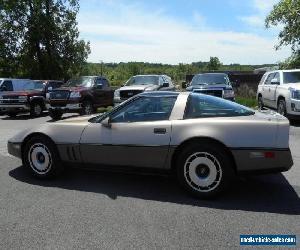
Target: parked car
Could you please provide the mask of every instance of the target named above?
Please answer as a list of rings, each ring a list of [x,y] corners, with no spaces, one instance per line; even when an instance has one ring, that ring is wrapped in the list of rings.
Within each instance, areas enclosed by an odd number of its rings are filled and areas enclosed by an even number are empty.
[[[20,79],[4,78],[0,78],[0,92],[9,91],[16,91],[23,90],[25,84],[26,84],[32,80],[26,79]]]
[[[79,113],[82,115],[89,115],[93,113],[98,107],[105,107],[113,105],[113,91],[109,84],[108,80],[104,77],[100,76],[83,76],[78,78],[69,80],[65,85],[58,89],[53,90],[52,92],[47,95],[47,107],[50,115],[52,119],[57,120],[61,118],[63,114],[68,112],[75,113]]]
[[[196,74],[193,78],[191,82],[186,88],[187,91],[191,91],[201,93],[203,94],[215,96],[233,101],[235,96],[234,93],[231,83],[227,74],[223,73],[205,73],[201,74]]]
[[[130,169],[156,169],[175,172],[181,185],[190,192],[200,197],[207,197],[215,195],[224,190],[235,174],[278,172],[290,170],[293,162],[289,146],[289,121],[277,113],[264,113],[247,108],[233,102],[207,95],[191,92],[163,92],[158,91],[142,93],[117,106],[107,113],[100,115],[73,118],[28,129],[19,133],[8,141],[8,153],[22,159],[24,166],[30,170],[33,175],[40,178],[50,178],[58,175],[66,164],[81,166],[107,167],[112,170],[116,166],[123,170]]]
[[[257,99],[259,108],[262,109],[265,107],[276,109],[280,114],[288,117],[293,119],[296,118],[300,118],[300,68],[295,70],[279,70],[267,72],[264,74],[259,84],[257,92]]]
[[[46,108],[45,99],[47,93],[52,90],[62,85],[63,83],[62,81],[50,80],[39,80],[35,81],[31,80],[26,80],[23,85],[19,85],[15,89],[17,91],[8,91],[0,92],[0,108],[3,112],[9,116],[13,117],[20,113],[30,112],[31,117],[39,117]]]
[[[135,75],[137,76],[132,76],[123,86],[115,91],[114,96],[114,104],[117,105],[126,100],[136,95],[145,91],[175,91],[175,87],[170,77],[166,75]]]

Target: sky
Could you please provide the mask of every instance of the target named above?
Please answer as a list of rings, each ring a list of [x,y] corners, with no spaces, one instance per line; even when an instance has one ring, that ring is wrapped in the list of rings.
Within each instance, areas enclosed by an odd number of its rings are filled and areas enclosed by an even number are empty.
[[[278,0],[161,0],[130,0],[80,0],[80,9],[77,19],[81,38],[91,43],[91,53],[88,58],[88,62],[127,62],[132,61],[176,64],[203,61],[208,61],[211,56],[217,56],[223,64],[239,63],[244,64],[254,64],[277,63],[290,56],[290,49],[286,47],[276,51],[274,47],[278,42],[278,33],[282,27],[278,26],[270,29],[265,29],[264,19]]]

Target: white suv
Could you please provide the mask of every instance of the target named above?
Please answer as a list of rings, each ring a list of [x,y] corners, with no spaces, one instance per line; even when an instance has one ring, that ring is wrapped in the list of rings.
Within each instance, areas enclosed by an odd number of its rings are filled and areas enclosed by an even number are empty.
[[[293,70],[281,70],[271,71],[264,74],[259,84],[257,94],[257,99],[259,108],[267,107],[275,109],[282,115],[292,118],[300,118],[300,69]]]

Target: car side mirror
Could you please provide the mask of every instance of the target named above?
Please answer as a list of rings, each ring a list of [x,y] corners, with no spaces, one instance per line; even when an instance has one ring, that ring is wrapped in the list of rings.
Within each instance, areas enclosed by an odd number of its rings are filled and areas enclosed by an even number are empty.
[[[110,117],[106,117],[105,119],[101,121],[102,126],[106,127],[107,128],[111,128],[111,118]]]
[[[279,80],[275,78],[271,80],[271,84],[278,85],[280,84]]]
[[[48,91],[52,91],[53,89],[54,88],[50,86],[49,88],[48,86]]]
[[[187,84],[184,80],[182,83],[182,89],[186,89],[187,85]]]

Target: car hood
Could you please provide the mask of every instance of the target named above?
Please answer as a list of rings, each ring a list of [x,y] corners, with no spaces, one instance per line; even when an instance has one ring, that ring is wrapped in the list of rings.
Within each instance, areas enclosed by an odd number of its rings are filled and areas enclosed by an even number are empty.
[[[87,89],[86,87],[62,87],[52,90],[52,92],[55,91],[67,91],[74,92],[72,91],[77,92],[83,91]]]
[[[189,86],[186,88],[188,91],[199,90],[220,90],[227,89],[231,89],[233,88],[225,84],[211,84],[209,85],[193,85]]]
[[[156,90],[158,87],[158,85],[152,84],[149,84],[145,85],[138,85],[124,86],[119,89],[120,91],[127,90],[134,90],[149,91]]]
[[[89,124],[87,116],[81,118],[72,120],[67,119],[67,120],[50,123],[46,123],[26,129],[16,134],[16,135],[9,139],[10,142],[17,143],[22,143],[26,138],[32,134],[42,134],[48,137],[57,144],[78,144],[80,141],[81,135],[85,128]]]
[[[24,90],[22,91],[9,91],[1,92],[0,95],[3,96],[20,96],[33,95],[42,93],[42,90]]]
[[[88,115],[86,116],[81,116],[68,118],[63,120],[58,120],[60,121],[55,122],[55,124],[72,124],[70,123],[77,124],[84,124],[88,125],[89,123],[88,121],[92,118],[98,115]]]
[[[281,85],[286,88],[291,88],[295,89],[300,90],[300,83],[290,83],[286,84]]]

